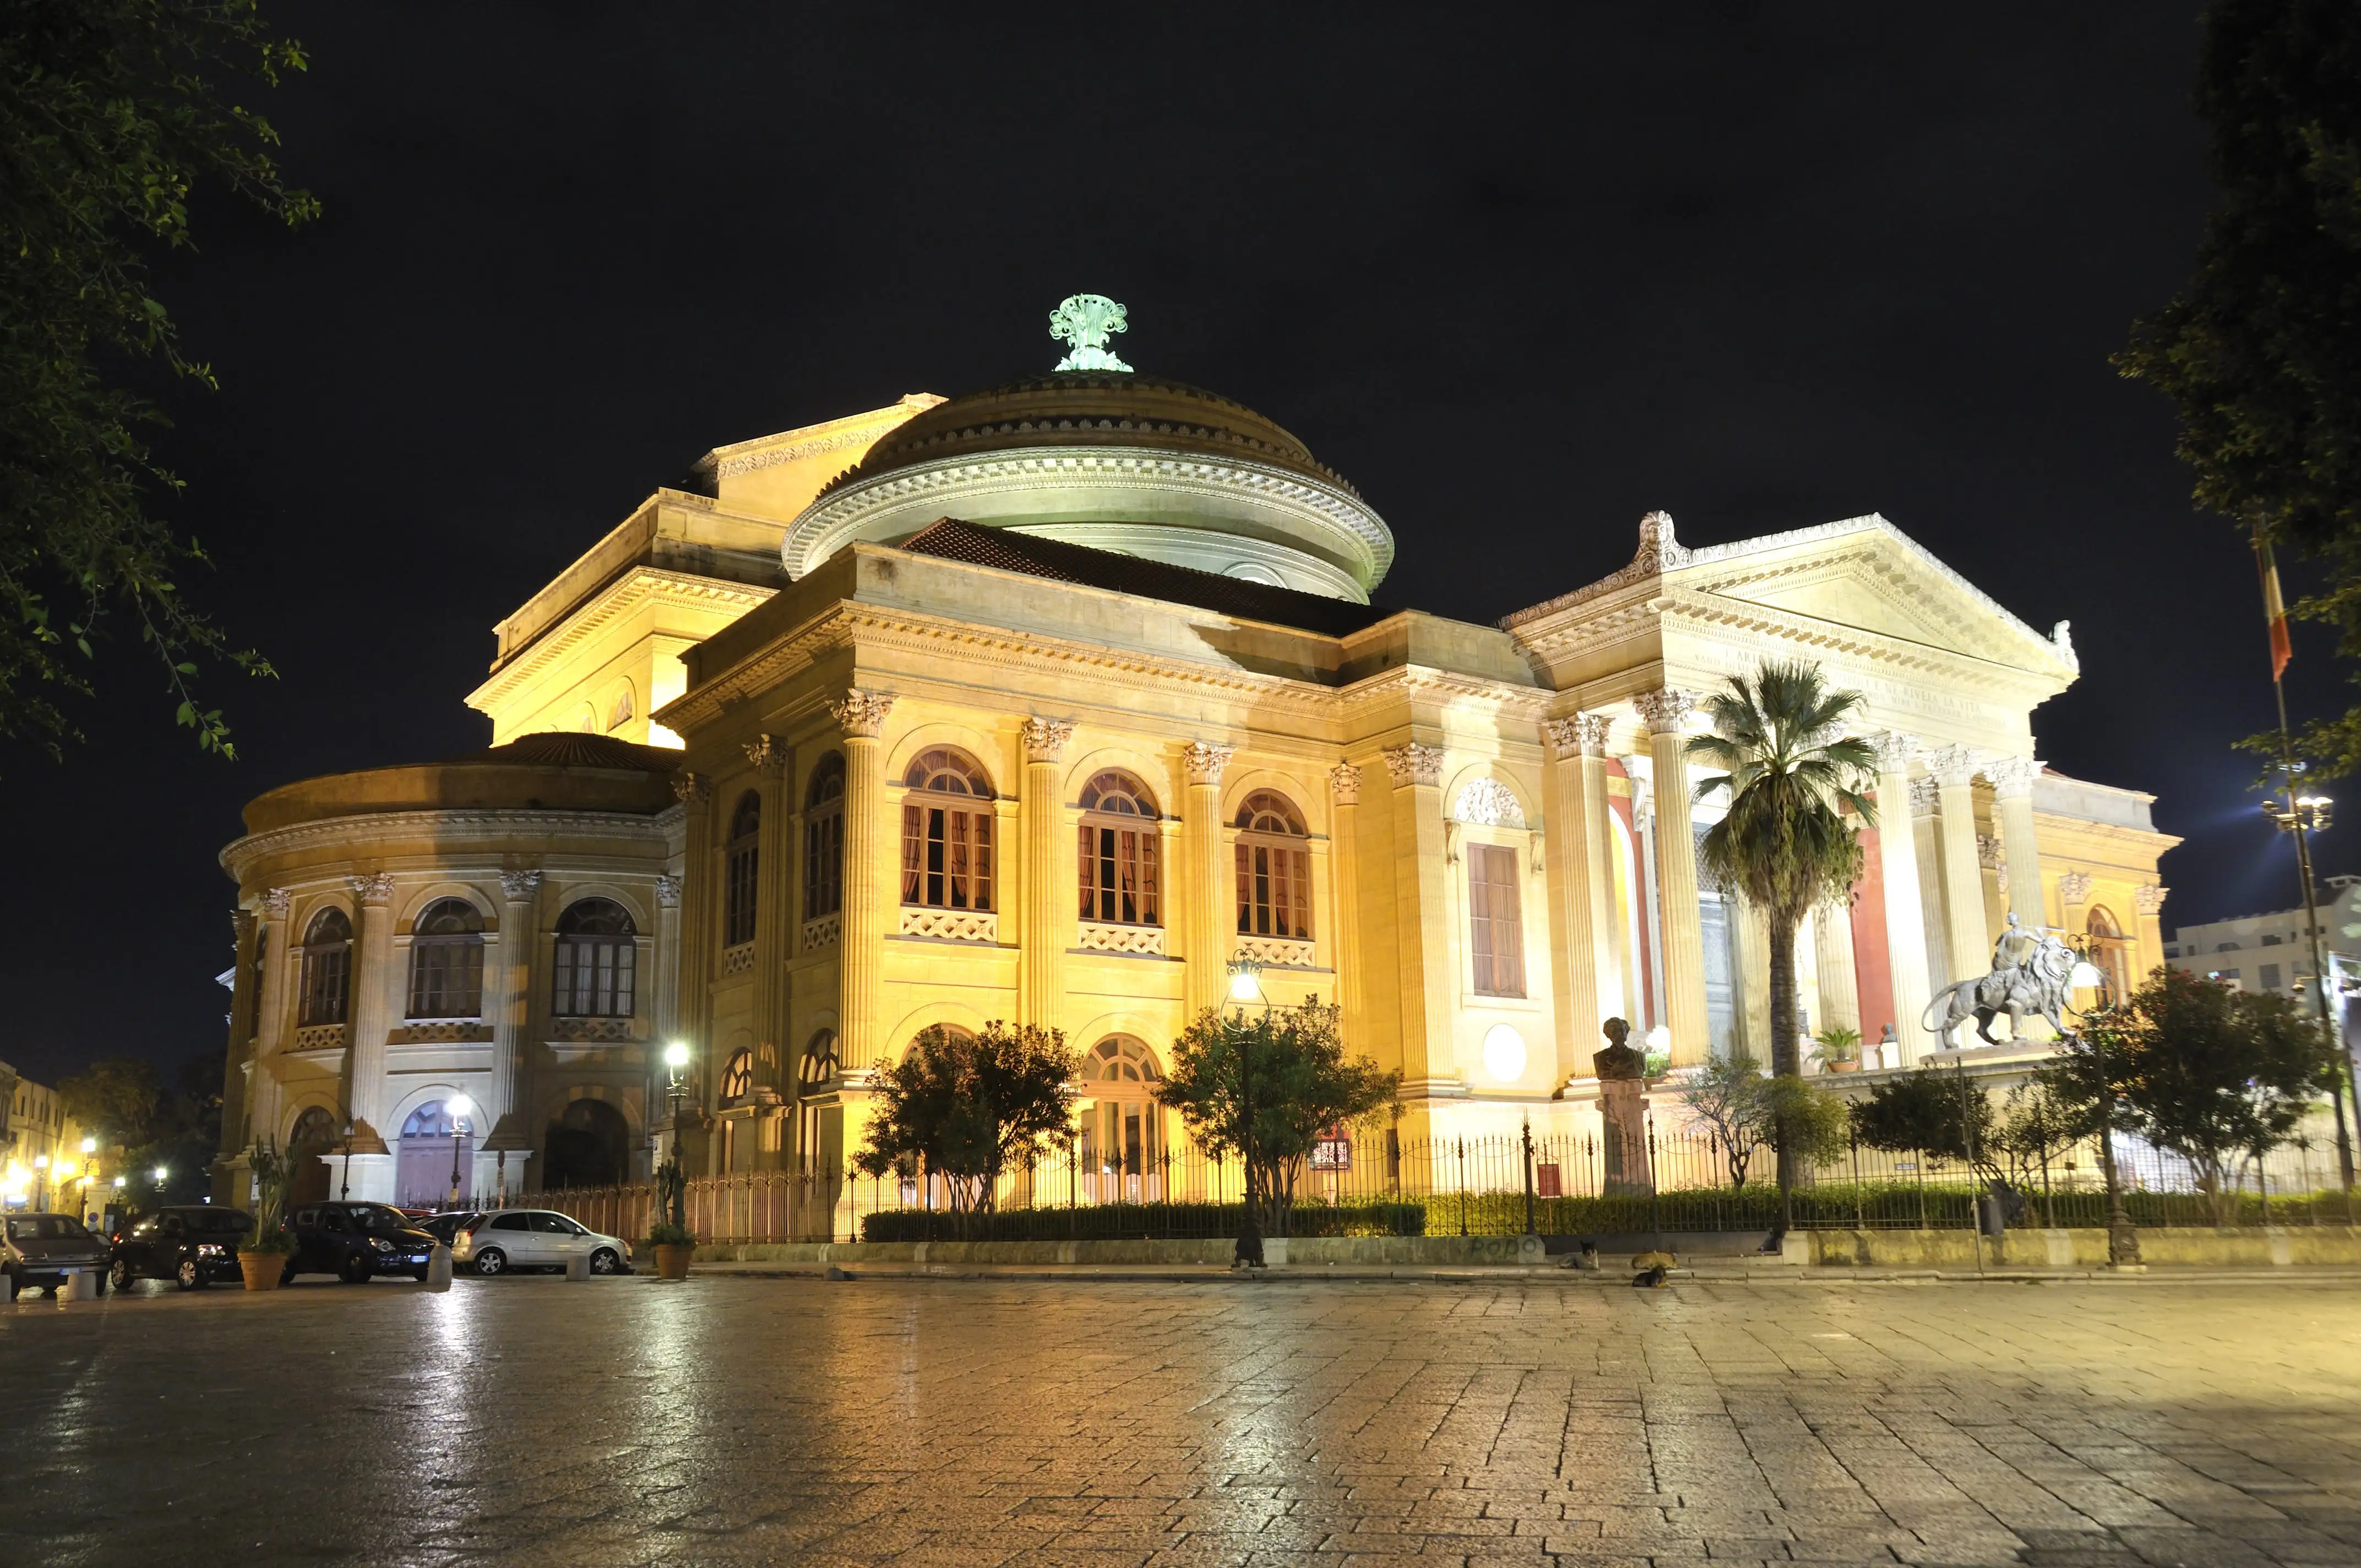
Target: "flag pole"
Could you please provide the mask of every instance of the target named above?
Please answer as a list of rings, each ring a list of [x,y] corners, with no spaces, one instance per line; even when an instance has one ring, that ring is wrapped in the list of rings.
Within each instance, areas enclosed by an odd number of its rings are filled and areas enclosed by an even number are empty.
[[[2312,985],[2324,1034],[2334,1048],[2336,1081],[2332,1092],[2342,1182],[2349,1207],[2356,1175],[2354,1151],[2345,1114],[2346,1096],[2353,1095],[2356,1123],[2361,1121],[2361,1086],[2355,1085],[2344,1038],[2333,1017],[2329,992],[2332,981],[2324,958],[2305,817],[2297,795],[2297,764],[2293,752],[2283,680],[2284,672],[2292,655],[2282,592],[2268,541],[2257,522],[2254,538],[2272,654],[2273,682],[2286,792],[2287,824],[2294,836],[2312,970]]]

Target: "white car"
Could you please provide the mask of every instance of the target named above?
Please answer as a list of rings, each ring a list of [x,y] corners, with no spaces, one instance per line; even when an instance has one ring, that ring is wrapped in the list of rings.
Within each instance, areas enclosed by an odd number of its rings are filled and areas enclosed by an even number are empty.
[[[631,1274],[632,1252],[628,1241],[590,1232],[566,1215],[553,1211],[510,1209],[485,1212],[456,1234],[451,1252],[456,1266],[470,1266],[480,1275],[495,1275],[519,1269],[544,1267],[565,1268],[572,1256],[587,1255],[592,1274]]]

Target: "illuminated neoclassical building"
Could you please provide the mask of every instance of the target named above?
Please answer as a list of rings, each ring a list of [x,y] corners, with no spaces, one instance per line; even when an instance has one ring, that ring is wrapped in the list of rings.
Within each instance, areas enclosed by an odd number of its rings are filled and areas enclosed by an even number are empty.
[[[1123,367],[1070,312],[1077,366],[948,401],[932,397],[714,451],[692,489],[662,489],[501,625],[492,673],[468,699],[492,720],[493,748],[456,762],[312,780],[259,797],[223,861],[240,887],[229,1151],[265,1133],[328,1157],[308,1179],[380,1197],[439,1195],[456,1161],[471,1191],[641,1176],[666,1114],[662,1042],[690,1045],[683,1144],[708,1170],[840,1162],[860,1134],[871,1072],[929,1024],[1041,1023],[1084,1052],[1085,1135],[1129,1157],[1180,1135],[1149,1098],[1170,1042],[1249,957],[1273,999],[1337,998],[1352,1044],[1402,1071],[1406,1131],[1486,1131],[1592,1116],[1600,1020],[1624,1014],[1685,1065],[1736,1046],[1766,1055],[1767,952],[1761,922],[1698,883],[1693,844],[1717,807],[1696,804],[1680,752],[1702,694],[1770,657],[1804,656],[1865,697],[1880,817],[1855,899],[1812,923],[1797,967],[1809,1020],[1857,1026],[1888,1069],[1936,1045],[1918,1020],[1935,989],[1985,970],[2005,915],[2089,937],[2126,979],[2161,961],[2157,833],[2145,794],[2059,776],[2037,762],[2032,713],[2078,676],[2065,626],[2044,636],[1875,515],[1693,549],[1653,513],[1621,571],[1484,625],[1372,603],[1392,564],[1392,538],[1375,509],[1279,424],[1217,395]]]

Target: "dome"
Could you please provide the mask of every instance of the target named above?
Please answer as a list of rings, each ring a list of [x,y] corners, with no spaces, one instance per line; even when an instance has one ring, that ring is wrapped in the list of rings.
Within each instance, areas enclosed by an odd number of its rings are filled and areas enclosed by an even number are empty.
[[[653,816],[674,804],[673,777],[681,765],[681,752],[633,744],[610,737],[563,731],[524,735],[508,743],[436,762],[393,765],[298,781],[267,792],[247,804],[244,814],[248,834],[331,818],[393,812],[444,810],[517,810]]]
[[[858,464],[828,484],[790,526],[782,551],[788,576],[800,576],[856,539],[894,543],[946,517],[1365,603],[1391,564],[1393,543],[1385,524],[1345,479],[1318,462],[1297,436],[1261,414],[1213,392],[1152,375],[1091,370],[1045,374],[951,400],[918,414],[877,441]]]

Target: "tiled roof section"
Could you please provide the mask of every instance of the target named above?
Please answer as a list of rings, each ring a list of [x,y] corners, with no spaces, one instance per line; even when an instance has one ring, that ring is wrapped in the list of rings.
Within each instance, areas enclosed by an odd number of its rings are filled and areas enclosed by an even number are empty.
[[[1330,636],[1342,636],[1386,620],[1394,610],[1019,532],[944,518],[900,543],[896,548],[911,553],[1202,609],[1240,619],[1301,629]]]
[[[525,735],[505,744],[448,760],[459,763],[599,768],[670,773],[681,767],[682,758],[678,751],[633,744],[616,738],[574,731],[551,731]]]

